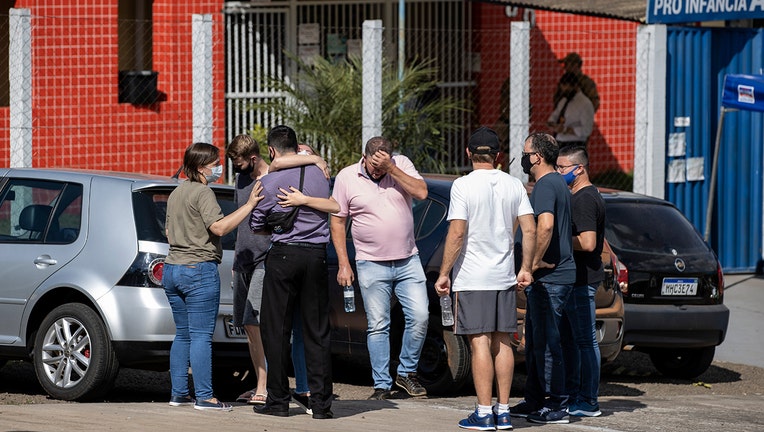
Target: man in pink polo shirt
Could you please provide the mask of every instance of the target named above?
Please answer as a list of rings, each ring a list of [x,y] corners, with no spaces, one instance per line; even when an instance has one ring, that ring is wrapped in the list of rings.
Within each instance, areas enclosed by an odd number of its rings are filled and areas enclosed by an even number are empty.
[[[337,280],[340,286],[352,285],[354,276],[348,257],[346,243],[346,219],[352,218],[351,230],[355,249],[356,269],[368,323],[367,340],[374,382],[374,392],[368,399],[385,399],[390,396],[393,381],[389,372],[390,356],[390,315],[392,294],[397,297],[402,307],[406,320],[395,384],[412,396],[425,396],[427,390],[417,381],[416,372],[427,330],[429,317],[425,275],[418,254],[413,232],[412,198],[425,199],[428,193],[426,183],[407,157],[400,155],[392,156],[392,144],[384,137],[374,137],[367,141],[363,158],[357,163],[345,168],[336,176],[333,197],[340,207],[340,211],[332,216],[330,225],[332,240],[338,256],[339,266]]]

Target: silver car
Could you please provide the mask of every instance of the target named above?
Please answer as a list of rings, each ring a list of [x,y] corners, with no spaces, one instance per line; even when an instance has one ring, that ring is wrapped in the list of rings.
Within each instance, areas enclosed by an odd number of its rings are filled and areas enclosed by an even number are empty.
[[[166,370],[175,328],[170,308],[161,285],[161,274],[168,246],[164,232],[166,200],[179,181],[170,178],[121,173],[101,173],[71,170],[35,169],[0,169],[0,328],[0,365],[10,359],[32,359],[39,383],[52,397],[67,400],[86,400],[101,397],[111,388],[120,367]],[[213,343],[215,355],[214,365],[219,368],[248,363],[246,341],[229,322],[232,311],[231,266],[235,232],[223,238],[224,262],[221,266],[221,303]],[[214,184],[213,189],[224,212],[229,214],[235,207],[232,187]]]

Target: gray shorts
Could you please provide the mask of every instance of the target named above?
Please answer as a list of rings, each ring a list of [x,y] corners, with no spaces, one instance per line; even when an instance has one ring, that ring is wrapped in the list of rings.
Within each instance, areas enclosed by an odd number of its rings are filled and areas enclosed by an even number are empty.
[[[233,271],[233,278],[234,283],[233,290],[233,321],[235,326],[252,325],[260,325],[260,312],[263,288],[263,281],[266,270],[258,268],[252,273]]]
[[[508,289],[499,291],[463,291],[455,293],[455,303],[456,317],[455,334],[465,335],[498,332],[512,333],[517,331],[517,318],[515,286]]]

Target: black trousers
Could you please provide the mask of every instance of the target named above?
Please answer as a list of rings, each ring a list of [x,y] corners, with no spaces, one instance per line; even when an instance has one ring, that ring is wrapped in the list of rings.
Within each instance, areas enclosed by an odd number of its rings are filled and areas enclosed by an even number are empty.
[[[311,406],[315,413],[330,410],[333,392],[332,371],[330,344],[329,303],[325,245],[310,247],[274,243],[265,261],[265,272],[261,312],[261,331],[268,368],[267,375],[268,402],[276,407],[287,409],[291,398],[287,373],[291,362],[291,347],[290,340],[294,307],[299,304],[302,320],[308,383],[311,393]]]

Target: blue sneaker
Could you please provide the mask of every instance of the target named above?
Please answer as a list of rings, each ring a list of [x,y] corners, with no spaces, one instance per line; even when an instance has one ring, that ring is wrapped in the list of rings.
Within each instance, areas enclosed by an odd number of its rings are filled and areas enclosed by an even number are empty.
[[[494,413],[494,418],[495,428],[498,430],[511,430],[513,429],[509,412],[507,412],[500,414]]]
[[[551,424],[565,424],[569,423],[568,413],[567,409],[554,410],[547,407],[545,407],[540,410],[528,415],[527,420],[534,423]]]
[[[591,404],[585,401],[577,400],[569,405],[569,413],[571,416],[586,417],[596,417],[601,415],[602,413],[599,408],[599,404]]]
[[[459,421],[458,426],[461,428],[473,430],[490,431],[496,430],[493,414],[489,414],[484,416],[479,416],[477,410],[472,413],[465,419]]]

